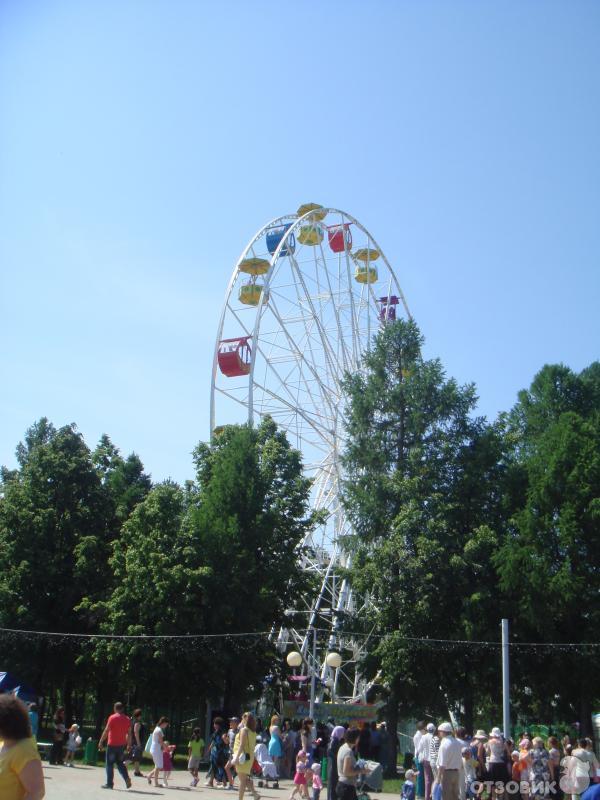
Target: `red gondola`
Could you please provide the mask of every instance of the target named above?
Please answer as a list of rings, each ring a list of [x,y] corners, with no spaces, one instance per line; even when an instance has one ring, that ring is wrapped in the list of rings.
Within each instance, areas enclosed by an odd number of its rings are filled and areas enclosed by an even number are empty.
[[[350,229],[350,223],[344,223],[335,225],[328,226],[328,240],[332,251],[338,253],[351,250],[352,244],[352,237]]]
[[[217,358],[219,367],[222,373],[228,377],[237,377],[249,374],[251,363],[251,349],[248,342],[250,337],[241,337],[238,338],[222,340],[219,345]]]

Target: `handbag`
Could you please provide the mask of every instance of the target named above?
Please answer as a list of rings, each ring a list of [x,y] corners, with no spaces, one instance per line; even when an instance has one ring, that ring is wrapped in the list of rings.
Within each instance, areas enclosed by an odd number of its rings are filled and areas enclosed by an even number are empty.
[[[144,752],[150,752],[152,744],[153,738],[153,734],[150,734],[146,742],[146,744],[144,748]]]

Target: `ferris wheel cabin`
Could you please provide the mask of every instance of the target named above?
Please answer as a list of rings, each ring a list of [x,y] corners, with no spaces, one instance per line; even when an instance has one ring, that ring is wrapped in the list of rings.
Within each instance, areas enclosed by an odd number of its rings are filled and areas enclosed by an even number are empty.
[[[241,337],[232,339],[225,339],[220,342],[217,355],[218,366],[221,372],[228,377],[237,377],[249,374],[250,370],[252,353],[249,343],[249,337]]]
[[[352,244],[352,236],[350,228],[350,223],[343,223],[335,225],[328,226],[328,240],[331,250],[335,253],[339,253],[351,250]]]

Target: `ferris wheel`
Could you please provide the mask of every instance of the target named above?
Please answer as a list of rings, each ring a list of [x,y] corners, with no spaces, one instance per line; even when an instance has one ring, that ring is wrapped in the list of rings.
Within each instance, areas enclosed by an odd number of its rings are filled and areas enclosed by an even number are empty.
[[[311,203],[300,206],[297,212],[271,220],[254,235],[235,265],[227,290],[217,333],[211,384],[211,433],[226,423],[253,421],[269,414],[302,454],[307,475],[312,478],[311,507],[326,511],[327,520],[308,536],[299,549],[301,568],[312,573],[320,589],[305,601],[309,630],[291,627],[279,632],[279,643],[283,649],[290,641],[298,648],[311,669],[330,685],[338,698],[360,696],[362,682],[356,666],[364,645],[338,633],[344,615],[358,612],[357,602],[347,581],[338,573],[350,564],[341,544],[351,527],[341,503],[344,398],[340,387],[344,374],[360,371],[362,358],[378,328],[400,315],[411,316],[394,270],[374,238],[362,224],[345,212]],[[328,650],[338,650],[342,657],[341,667],[334,670],[311,648],[310,631],[316,627],[329,629]]]

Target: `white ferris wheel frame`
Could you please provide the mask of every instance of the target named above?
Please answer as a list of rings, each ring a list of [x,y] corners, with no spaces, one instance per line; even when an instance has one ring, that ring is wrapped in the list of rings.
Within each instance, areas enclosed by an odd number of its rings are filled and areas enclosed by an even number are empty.
[[[256,355],[260,353],[265,363],[278,376],[281,386],[286,383],[261,347],[261,323],[265,306],[269,303],[271,282],[280,258],[288,259],[291,274],[302,283],[302,289],[312,312],[306,317],[314,322],[323,345],[325,361],[338,358],[328,347],[327,332],[320,323],[294,252],[289,245],[303,225],[316,223],[314,208],[301,216],[290,214],[274,218],[263,226],[250,240],[235,264],[226,292],[217,332],[213,358],[210,405],[210,429],[212,434],[216,426],[217,395],[221,393],[245,407],[248,423],[253,425],[255,415],[264,413],[255,408],[255,389],[259,389],[264,395],[273,395],[273,400],[288,407],[287,411],[302,419],[327,445],[323,460],[313,466],[318,493],[312,498],[314,508],[329,507],[338,499],[341,482],[339,430],[325,429],[317,418],[311,418],[306,411],[255,382]],[[349,565],[349,559],[334,538],[329,544],[330,549],[325,563],[317,558],[302,558],[302,567],[318,575],[320,588],[318,595],[307,599],[305,612],[309,614],[308,628],[304,631],[295,628],[281,629],[278,638],[279,647],[284,650],[290,639],[301,652],[310,670],[324,678],[332,677],[334,693],[341,675],[353,686],[352,697],[360,696],[365,684],[355,667],[368,641],[356,642],[344,637],[343,646],[337,629],[343,614],[358,612],[356,600],[346,579],[336,576],[338,569]],[[240,266],[268,231],[289,224],[270,260],[269,270],[263,275],[262,291],[255,311],[254,326],[246,326],[230,303],[232,294],[241,275]],[[251,342],[250,372],[242,377],[248,381],[247,396],[242,400],[217,385],[219,349],[228,312],[233,315],[244,332],[239,338],[247,337]],[[327,372],[341,376],[349,367],[356,369],[376,330],[370,330],[371,311],[378,303],[371,284],[366,283],[367,331],[366,336],[357,328],[358,321],[353,304],[353,295],[350,290],[353,353],[350,362],[342,366],[331,363]],[[365,226],[348,213],[334,208],[318,209],[324,216],[337,215],[340,219],[339,226],[352,225],[364,234],[370,247],[377,250],[389,276],[387,296],[396,295],[409,319],[411,314],[396,274],[380,246]],[[324,657],[319,661],[311,650],[311,631],[321,619],[330,631],[327,650],[343,648],[351,654],[333,674]],[[310,372],[324,399],[330,397],[332,387],[325,385],[319,371],[294,344],[292,337],[287,333],[285,323],[271,307],[294,355]],[[345,257],[349,284],[355,263],[349,248],[338,255]],[[342,322],[334,301],[335,318],[343,348]],[[338,501],[335,511],[336,518],[342,515],[339,529],[344,528],[345,515]],[[322,603],[328,599],[331,605],[327,618]],[[388,305],[383,323],[391,313]],[[320,241],[323,262],[327,261]],[[325,227],[320,219],[316,224]]]

